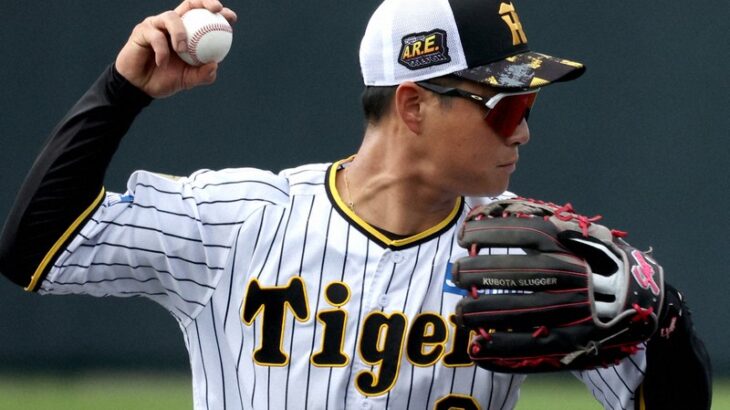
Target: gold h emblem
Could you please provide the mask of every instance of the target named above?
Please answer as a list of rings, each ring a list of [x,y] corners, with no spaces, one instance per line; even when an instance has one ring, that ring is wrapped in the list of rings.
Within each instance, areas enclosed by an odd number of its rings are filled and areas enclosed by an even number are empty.
[[[518,16],[512,3],[501,3],[499,13],[511,31],[513,43],[514,46],[521,44],[527,43],[527,39]]]

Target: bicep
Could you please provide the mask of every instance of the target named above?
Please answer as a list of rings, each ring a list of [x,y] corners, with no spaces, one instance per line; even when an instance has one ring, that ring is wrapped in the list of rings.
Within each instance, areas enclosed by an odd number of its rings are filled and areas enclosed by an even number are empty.
[[[180,312],[184,315],[193,315],[198,308],[203,306],[223,270],[229,247],[224,243],[210,243],[203,240],[204,235],[193,205],[171,201],[151,207],[143,202],[145,195],[138,199],[129,195],[109,194],[104,203],[91,217],[67,248],[59,254],[39,292],[59,294],[81,293],[96,296],[145,296],[161,304],[169,310]]]
[[[235,233],[251,213],[262,206],[284,198],[282,193],[253,177],[250,172],[204,172],[182,179],[141,171],[133,174],[128,183],[127,194],[108,194],[104,202],[90,218],[68,247],[59,255],[50,271],[42,289],[43,293],[82,293],[97,296],[141,296],[148,297],[181,316],[193,317],[205,306],[225,270]]]

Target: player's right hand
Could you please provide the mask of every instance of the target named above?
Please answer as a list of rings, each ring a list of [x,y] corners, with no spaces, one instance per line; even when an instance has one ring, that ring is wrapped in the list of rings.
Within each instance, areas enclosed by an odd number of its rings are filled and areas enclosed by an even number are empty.
[[[216,62],[196,67],[188,65],[178,57],[174,50],[186,51],[186,33],[181,17],[187,11],[196,8],[204,8],[216,13],[221,13],[231,24],[237,20],[236,13],[225,7],[217,0],[185,0],[174,9],[154,16],[148,17],[134,28],[127,42],[119,53],[115,62],[116,70],[131,83],[153,98],[167,97],[181,90],[211,83],[215,80],[218,66]]]

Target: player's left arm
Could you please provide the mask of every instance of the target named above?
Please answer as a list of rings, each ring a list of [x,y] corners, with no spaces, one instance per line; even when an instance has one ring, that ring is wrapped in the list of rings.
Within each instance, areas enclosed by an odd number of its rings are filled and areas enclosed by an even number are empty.
[[[668,409],[711,409],[712,379],[710,359],[704,344],[698,335],[692,321],[690,310],[682,294],[670,285],[665,284],[665,313],[661,319],[660,328],[647,343],[646,354],[647,365],[643,382],[637,391],[636,398],[637,407],[645,410]]]
[[[664,270],[649,253],[640,251],[622,239],[627,233],[598,224],[600,216],[589,217],[576,213],[570,204],[561,206],[548,202],[515,197],[473,209],[459,233],[459,244],[469,250],[469,256],[455,260],[452,275],[455,284],[471,292],[457,306],[456,313],[458,322],[479,333],[469,348],[470,357],[480,366],[496,372],[521,373],[574,370],[606,408],[613,408],[617,401],[626,409],[632,402],[642,409],[709,409],[711,398],[711,374],[709,357],[692,324],[689,309],[678,292],[664,281]],[[488,247],[510,247],[523,249],[522,253],[495,255],[479,250]]]

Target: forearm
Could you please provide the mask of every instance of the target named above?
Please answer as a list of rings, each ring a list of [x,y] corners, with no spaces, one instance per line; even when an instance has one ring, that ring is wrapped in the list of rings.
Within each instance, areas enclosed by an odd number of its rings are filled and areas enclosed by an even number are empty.
[[[150,103],[151,98],[130,84],[110,66],[74,106],[54,130],[29,172],[18,194],[5,223],[0,239],[0,272],[17,284],[33,290],[47,271],[56,255],[98,205],[103,197],[103,178],[109,163],[122,138],[139,112]]]
[[[641,402],[646,410],[663,409],[710,409],[712,394],[712,376],[710,359],[703,342],[699,337],[693,324],[690,310],[674,287],[666,285],[666,294],[667,314],[661,328],[647,344],[647,366],[644,381],[639,391]]]

